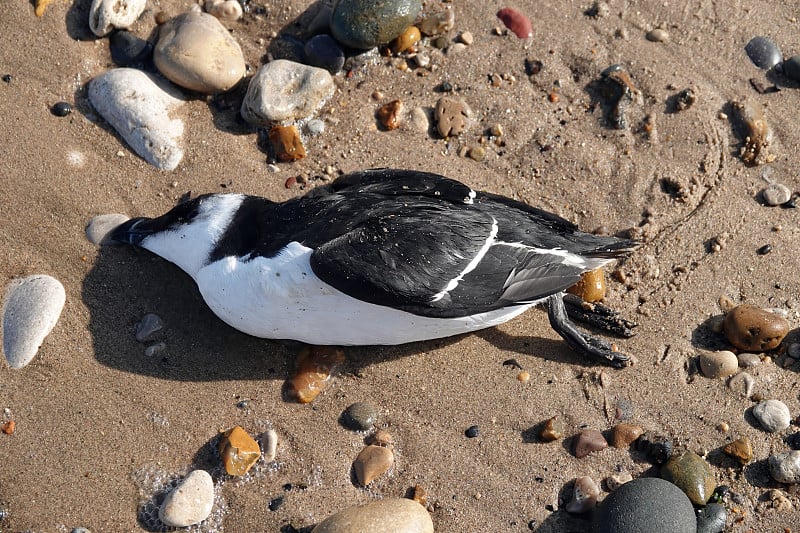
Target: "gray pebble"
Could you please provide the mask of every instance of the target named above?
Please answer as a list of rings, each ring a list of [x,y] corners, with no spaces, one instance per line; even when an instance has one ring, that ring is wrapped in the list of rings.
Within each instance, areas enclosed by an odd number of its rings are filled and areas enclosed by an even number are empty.
[[[743,352],[737,355],[738,362],[740,367],[745,368],[749,368],[758,365],[762,363],[761,357],[757,354],[747,352]]]
[[[312,119],[307,122],[306,126],[306,130],[309,135],[316,136],[324,133],[325,129],[325,121],[318,119]]]
[[[342,422],[348,429],[365,431],[373,427],[378,417],[378,409],[371,404],[366,402],[357,402],[347,407],[341,415]]]
[[[135,337],[138,342],[143,343],[151,340],[153,336],[164,327],[163,321],[161,319],[157,314],[149,313],[142,317],[142,319],[135,325]]]
[[[790,411],[786,405],[779,400],[772,399],[762,401],[753,408],[753,414],[758,421],[765,430],[772,433],[784,430],[789,427],[791,419]]]
[[[350,48],[363,50],[387,43],[397,37],[407,28],[412,25],[422,8],[421,0],[382,0],[378,2],[374,0],[340,0],[335,4],[330,20],[330,28],[332,36],[340,43]]]
[[[782,54],[780,48],[769,38],[761,36],[757,36],[750,40],[745,47],[745,51],[753,63],[758,67],[767,70],[772,68],[783,60]]]
[[[709,503],[704,507],[700,508],[697,513],[697,533],[722,533],[725,529],[727,518],[727,512],[724,505],[717,503]]]
[[[87,239],[93,244],[99,246],[109,245],[114,243],[109,237],[111,232],[118,226],[129,219],[126,215],[120,214],[106,214],[93,217],[88,223],[85,231]]]
[[[800,451],[795,450],[788,452],[782,452],[769,457],[769,466],[772,477],[778,482],[790,484],[795,484],[800,482]]]
[[[638,478],[622,485],[604,499],[593,514],[592,533],[637,533],[645,531],[649,533],[696,533],[697,527],[694,509],[690,500],[678,487],[669,482],[659,478]]]
[[[162,352],[166,349],[166,344],[163,342],[159,342],[147,347],[144,352],[146,357],[152,357]]]
[[[73,528],[70,533],[90,533],[92,532],[88,529],[83,527],[75,527],[77,528]]]
[[[269,429],[261,435],[260,442],[262,453],[262,459],[266,462],[271,462],[275,459],[277,450],[278,438],[277,432],[273,429]]]
[[[788,202],[791,197],[791,190],[783,184],[777,183],[771,183],[761,191],[761,195],[765,203],[770,206],[777,206]]]
[[[782,64],[783,70],[784,75],[791,79],[795,81],[800,81],[800,55],[795,55],[787,60]]]
[[[34,275],[23,279],[12,281],[7,288],[4,301],[2,329],[3,335],[3,351],[10,367],[14,369],[20,369],[26,366],[35,356],[44,340],[56,324],[64,307],[66,296],[63,285],[55,278],[45,275]]]
[[[800,359],[800,343],[791,343],[788,348],[787,350],[787,354],[792,358],[796,359]]]

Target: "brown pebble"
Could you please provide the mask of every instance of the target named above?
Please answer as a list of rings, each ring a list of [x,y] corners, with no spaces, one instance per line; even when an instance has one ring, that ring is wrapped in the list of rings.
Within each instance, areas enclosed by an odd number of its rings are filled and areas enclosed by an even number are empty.
[[[540,439],[545,442],[551,442],[560,439],[564,436],[564,427],[563,422],[558,415],[556,415],[545,422],[543,427],[539,434]]]
[[[599,451],[604,449],[609,445],[599,430],[583,430],[575,437],[573,449],[575,457],[582,458],[593,452]]]
[[[294,125],[286,126],[276,125],[269,130],[268,137],[276,153],[277,159],[284,162],[291,162],[299,160],[307,155],[298,131]]]
[[[420,30],[414,26],[410,26],[389,45],[393,53],[401,53],[407,51],[419,42],[421,38]]]
[[[530,379],[530,374],[528,371],[522,370],[517,376],[517,380],[524,383],[528,382]]]
[[[393,130],[399,127],[399,117],[402,107],[402,102],[399,100],[394,100],[379,107],[376,114],[381,125],[387,130]]]
[[[612,431],[611,442],[612,446],[616,448],[628,448],[638,437],[642,435],[643,431],[641,427],[632,424],[624,423],[615,425]]]
[[[1,425],[0,427],[0,431],[7,435],[12,435],[15,431],[16,426],[16,422],[13,420],[9,420]]]
[[[257,462],[261,455],[259,445],[244,429],[239,426],[234,426],[223,433],[218,449],[226,470],[228,474],[235,476],[241,476],[247,473],[252,466]]]
[[[391,446],[394,442],[391,434],[384,430],[379,429],[369,438],[369,443],[380,446]]]
[[[469,149],[468,156],[475,161],[480,162],[485,158],[485,150],[482,146],[477,146]]]
[[[393,452],[389,447],[373,445],[369,445],[364,447],[353,462],[353,467],[356,479],[359,485],[365,487],[370,484],[373,480],[382,475],[389,470],[394,463],[394,456]]]
[[[295,374],[288,382],[288,391],[291,397],[295,398],[300,403],[311,403],[326,387],[336,366],[344,362],[344,352],[338,348],[326,346],[306,346],[299,352],[297,360],[297,370]]]
[[[750,351],[764,351],[776,348],[787,334],[789,330],[789,322],[784,318],[772,312],[747,304],[741,304],[726,314],[724,322],[724,331],[729,342],[741,350]]]
[[[418,484],[416,484],[413,489],[412,499],[424,507],[427,507],[428,499],[428,494],[425,488]]]
[[[466,104],[462,101],[454,98],[442,97],[437,101],[434,113],[438,131],[442,137],[448,137],[458,135],[467,128],[470,111]]]
[[[606,294],[606,284],[604,272],[602,268],[584,273],[581,277],[580,281],[567,289],[567,292],[574,294],[580,297],[585,301],[590,302],[598,302],[603,300]]]
[[[752,461],[753,457],[753,449],[748,437],[743,437],[728,444],[723,447],[723,452],[728,455],[738,460],[743,465],[745,465]]]
[[[713,379],[722,378],[726,378],[737,372],[738,368],[738,359],[735,354],[727,350],[722,350],[711,352],[704,352],[700,354],[699,359],[700,368],[704,376]]]

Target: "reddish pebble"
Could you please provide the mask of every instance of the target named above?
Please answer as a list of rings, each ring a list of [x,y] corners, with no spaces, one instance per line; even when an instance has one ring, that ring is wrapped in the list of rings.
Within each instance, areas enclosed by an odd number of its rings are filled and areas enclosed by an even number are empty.
[[[497,12],[497,17],[503,22],[505,26],[515,34],[518,38],[523,39],[530,38],[532,35],[532,26],[530,20],[526,16],[516,9],[509,7],[505,7]]]
[[[13,419],[4,423],[0,426],[0,430],[4,433],[8,435],[12,435],[15,431],[16,423]]]
[[[609,445],[599,430],[584,430],[577,435],[574,440],[574,455],[578,458],[582,458],[590,454],[590,453],[604,449]]]

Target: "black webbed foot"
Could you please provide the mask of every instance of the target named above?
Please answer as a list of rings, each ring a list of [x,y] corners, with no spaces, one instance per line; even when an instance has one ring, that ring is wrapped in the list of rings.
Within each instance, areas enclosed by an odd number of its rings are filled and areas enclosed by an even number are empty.
[[[620,316],[618,312],[603,304],[586,302],[578,296],[570,293],[564,293],[563,300],[568,316],[574,320],[578,320],[590,326],[618,336],[628,338],[635,335],[634,329],[637,324]]]
[[[619,352],[614,351],[611,344],[605,340],[591,335],[577,328],[570,322],[562,295],[561,293],[550,296],[547,301],[548,307],[548,314],[551,326],[577,353],[584,356],[597,359],[616,368],[622,368],[628,365],[629,357]]]

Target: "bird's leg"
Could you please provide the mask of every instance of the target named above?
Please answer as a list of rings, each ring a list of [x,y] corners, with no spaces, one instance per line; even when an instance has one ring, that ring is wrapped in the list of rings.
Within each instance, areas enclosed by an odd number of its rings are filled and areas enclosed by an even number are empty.
[[[568,316],[574,320],[578,320],[598,329],[623,337],[632,337],[634,333],[633,329],[637,324],[620,316],[618,312],[603,304],[586,302],[578,296],[570,293],[564,293],[563,300]]]
[[[547,299],[549,320],[552,328],[579,354],[588,357],[598,359],[617,368],[626,367],[630,357],[612,350],[612,345],[603,339],[595,337],[578,329],[570,321],[564,303],[562,294],[558,293],[551,296]]]

